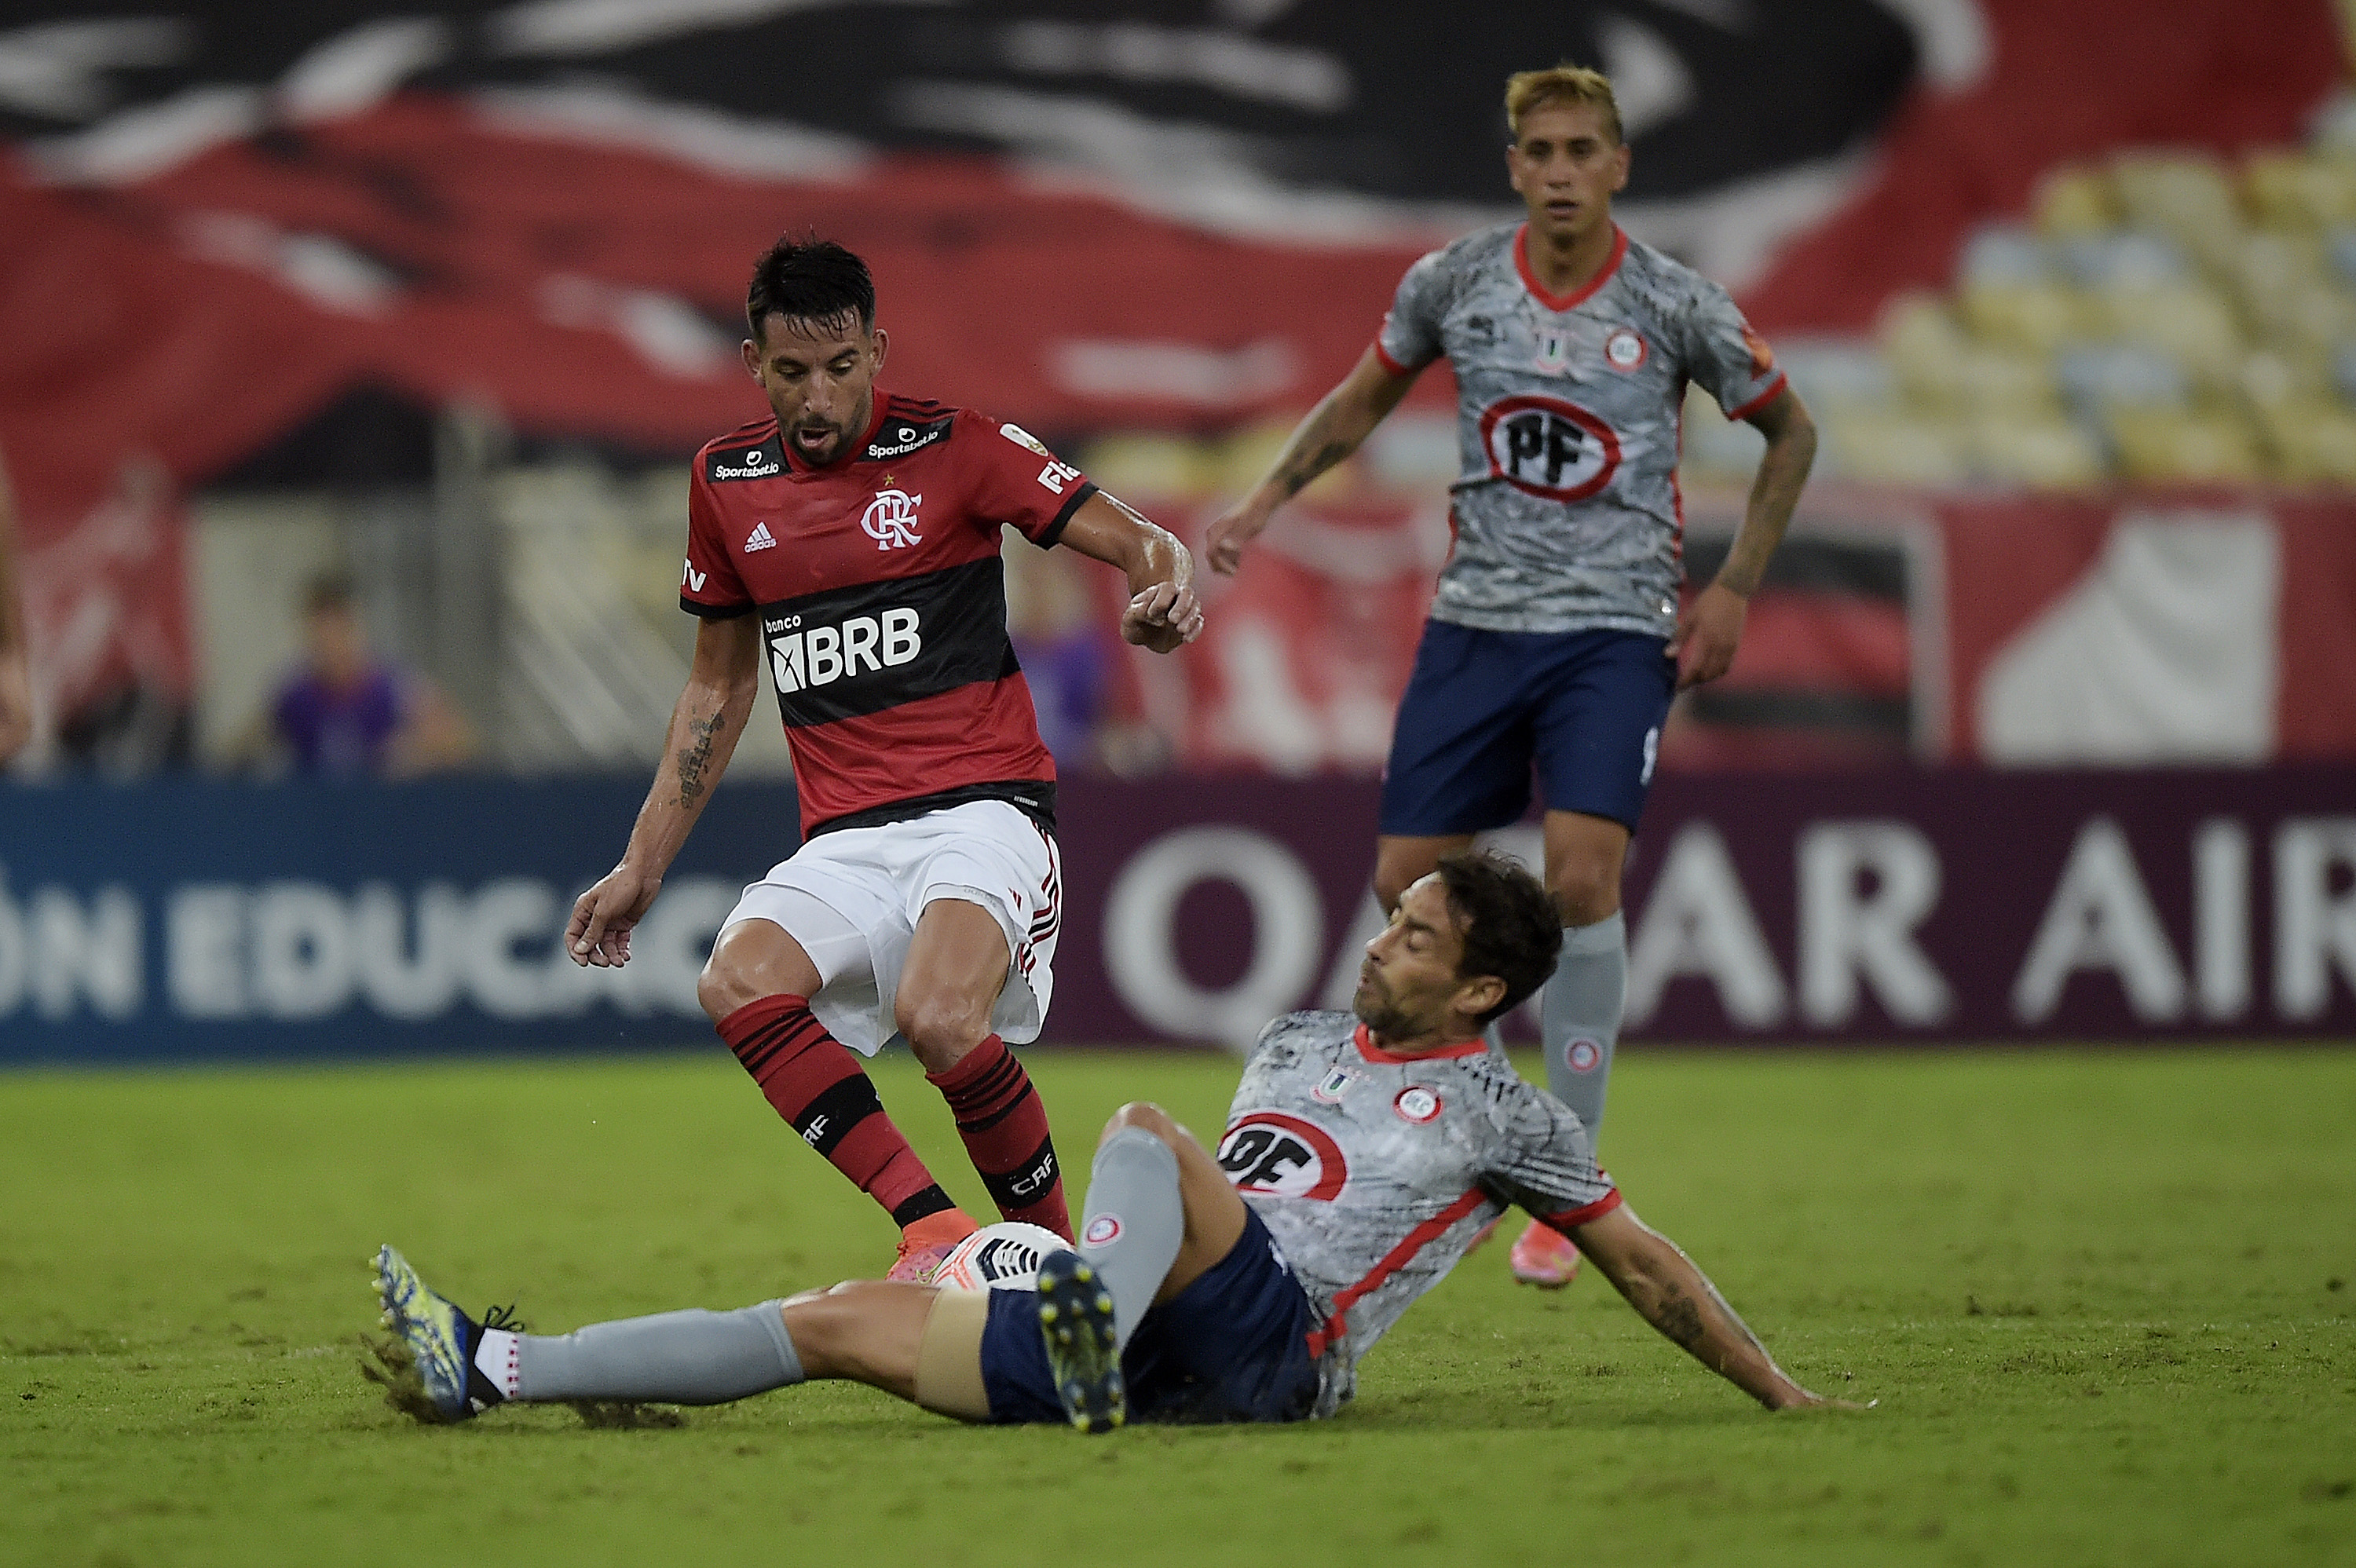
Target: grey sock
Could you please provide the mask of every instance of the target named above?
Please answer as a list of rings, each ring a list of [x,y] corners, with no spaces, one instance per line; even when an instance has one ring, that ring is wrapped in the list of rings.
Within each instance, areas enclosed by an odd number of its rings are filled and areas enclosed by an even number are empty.
[[[1625,915],[1616,912],[1603,920],[1586,926],[1567,929],[1555,972],[1545,986],[1541,1026],[1549,1092],[1570,1107],[1586,1125],[1592,1145],[1600,1132],[1612,1058],[1621,1024],[1627,970]]]
[[[1114,1296],[1117,1342],[1123,1349],[1154,1299],[1175,1260],[1183,1238],[1184,1218],[1176,1154],[1159,1137],[1140,1126],[1120,1127],[1099,1148],[1094,1160],[1080,1234],[1079,1254],[1097,1269]]]
[[[701,1405],[725,1403],[803,1381],[803,1367],[781,1319],[781,1301],[773,1300],[725,1313],[692,1309],[592,1325],[561,1337],[521,1335],[517,1341],[517,1398],[525,1401],[614,1400]]]

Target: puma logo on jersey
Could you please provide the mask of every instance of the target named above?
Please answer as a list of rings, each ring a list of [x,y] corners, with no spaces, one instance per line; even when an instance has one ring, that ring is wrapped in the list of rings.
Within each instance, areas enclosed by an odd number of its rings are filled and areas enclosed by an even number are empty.
[[[915,531],[922,494],[912,496],[894,487],[880,491],[867,505],[860,521],[862,530],[876,542],[879,550],[905,548],[920,542],[922,537]]]
[[[744,553],[750,554],[761,550],[775,548],[776,542],[764,521],[757,523],[743,547]]]
[[[923,650],[917,611],[896,606],[875,615],[852,616],[837,625],[802,625],[799,615],[771,619],[765,627],[769,635],[772,674],[779,695],[787,695],[910,662]]]

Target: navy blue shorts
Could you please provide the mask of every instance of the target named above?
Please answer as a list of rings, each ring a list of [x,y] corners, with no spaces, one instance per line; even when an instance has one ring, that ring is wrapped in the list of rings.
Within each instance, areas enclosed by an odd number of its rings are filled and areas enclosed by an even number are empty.
[[[1124,1351],[1122,1361],[1131,1420],[1173,1422],[1290,1421],[1311,1414],[1320,1379],[1307,1339],[1320,1321],[1258,1216],[1248,1211],[1244,1233],[1226,1255],[1174,1298],[1148,1311]],[[1046,1358],[1034,1291],[993,1290],[980,1349],[984,1385],[993,1423],[1062,1423],[1066,1420]]]
[[[1529,805],[1531,764],[1537,763],[1546,807],[1608,817],[1634,831],[1653,774],[1660,733],[1675,688],[1676,669],[1662,637],[1609,629],[1561,634],[1494,633],[1432,619],[1426,623],[1411,679],[1401,702],[1382,793],[1380,832],[1386,836],[1430,837],[1477,832],[1517,822]]]

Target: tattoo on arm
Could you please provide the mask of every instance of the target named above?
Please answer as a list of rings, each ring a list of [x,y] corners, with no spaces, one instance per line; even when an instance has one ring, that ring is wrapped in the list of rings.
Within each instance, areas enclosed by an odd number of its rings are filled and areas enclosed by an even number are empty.
[[[710,763],[716,733],[723,721],[723,711],[715,711],[710,718],[701,720],[690,718],[687,728],[693,740],[676,753],[680,782],[679,803],[681,807],[691,807],[705,791],[704,773]]]
[[[1280,475],[1286,497],[1290,498],[1328,469],[1348,456],[1354,448],[1354,443],[1329,442],[1312,455],[1303,454],[1297,456],[1284,465]]]
[[[1706,1335],[1698,1304],[1680,1292],[1675,1285],[1665,1286],[1654,1318],[1656,1328],[1666,1337],[1690,1352],[1697,1352]]]

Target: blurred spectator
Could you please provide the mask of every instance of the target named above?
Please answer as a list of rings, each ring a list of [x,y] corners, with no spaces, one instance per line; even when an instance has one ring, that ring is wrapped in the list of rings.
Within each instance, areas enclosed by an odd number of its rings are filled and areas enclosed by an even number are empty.
[[[296,773],[342,777],[369,773],[396,777],[459,766],[475,756],[477,741],[469,724],[430,679],[378,657],[369,645],[351,580],[338,571],[315,579],[305,597],[305,657],[278,686],[267,708],[231,749],[231,755],[252,763],[277,753]]]
[[[1040,733],[1062,772],[1077,772],[1098,765],[1098,734],[1104,709],[1111,645],[1088,590],[1066,556],[1024,547],[1006,549],[1010,637],[1033,696]]]
[[[0,473],[0,765],[5,765],[25,746],[32,732],[32,694],[27,651],[27,631],[17,583],[13,503],[5,471]]]

